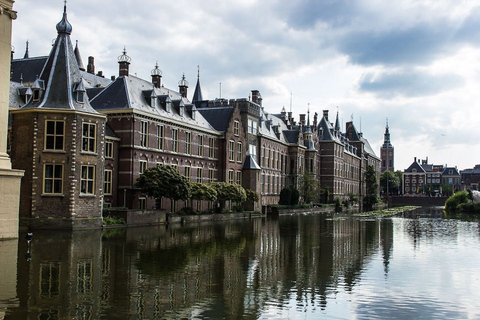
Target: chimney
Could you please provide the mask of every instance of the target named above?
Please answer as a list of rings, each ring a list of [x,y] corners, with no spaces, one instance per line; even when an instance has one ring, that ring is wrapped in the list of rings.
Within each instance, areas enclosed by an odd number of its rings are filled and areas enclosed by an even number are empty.
[[[251,91],[252,93],[252,102],[253,102],[261,106],[262,106],[262,98],[260,92],[257,90],[253,90]]]
[[[414,162],[417,162],[417,158],[415,156],[414,158]]]
[[[118,57],[119,69],[119,76],[129,76],[129,67],[131,59],[127,54],[125,46],[122,55]]]
[[[87,72],[91,74],[95,74],[95,73],[94,57],[93,56],[89,56],[88,59]]]
[[[113,81],[115,81],[116,78],[113,74],[110,79]]]
[[[323,110],[323,116],[328,123],[329,119],[328,121],[328,115],[329,111],[327,110]]]
[[[303,114],[300,114],[300,122],[302,126],[305,126],[305,116],[307,115]]]
[[[161,86],[162,71],[158,68],[158,62],[157,62],[154,69],[151,71],[152,83],[153,84],[155,88],[160,88]]]
[[[98,71],[97,76],[104,78],[103,73],[103,71]]]
[[[313,125],[316,130],[317,127],[318,116],[317,112],[315,112],[313,121]]]
[[[189,83],[186,81],[185,76],[183,73],[182,78],[178,83],[179,89],[179,93],[183,96],[181,97],[187,98],[187,92]]]

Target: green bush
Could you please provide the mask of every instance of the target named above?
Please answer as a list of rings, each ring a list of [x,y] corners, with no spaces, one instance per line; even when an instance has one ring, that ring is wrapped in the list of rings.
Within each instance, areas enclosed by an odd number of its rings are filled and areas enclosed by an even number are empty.
[[[125,220],[123,218],[119,217],[109,216],[107,216],[103,218],[103,225],[116,225],[125,224]]]
[[[279,204],[282,205],[290,205],[291,199],[291,189],[289,188],[283,188],[280,193],[280,197]]]
[[[196,212],[193,208],[189,207],[185,207],[181,209],[176,213],[179,215],[195,215],[196,213]]]
[[[467,191],[459,191],[448,198],[445,204],[445,210],[448,212],[457,212],[461,210],[460,204],[466,204],[470,203],[469,196]]]

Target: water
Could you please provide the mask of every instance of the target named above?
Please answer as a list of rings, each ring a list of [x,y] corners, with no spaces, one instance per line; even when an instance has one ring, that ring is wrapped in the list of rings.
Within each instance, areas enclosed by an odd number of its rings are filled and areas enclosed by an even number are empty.
[[[378,220],[341,217],[330,218],[320,215],[283,216],[276,220],[257,219],[179,226],[136,228],[125,230],[63,232],[37,231],[29,247],[24,239],[0,242],[0,318],[9,319],[320,319],[480,319],[480,224],[476,218],[445,219],[439,211],[425,210],[409,216]]]

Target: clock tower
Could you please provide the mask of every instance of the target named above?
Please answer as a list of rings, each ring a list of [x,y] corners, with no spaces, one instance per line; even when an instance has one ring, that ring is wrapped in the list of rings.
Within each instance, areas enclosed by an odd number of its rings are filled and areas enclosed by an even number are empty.
[[[384,136],[384,142],[380,150],[381,158],[381,171],[382,173],[387,170],[394,171],[394,148],[390,140],[390,136],[388,123],[388,119],[387,119],[385,131]]]

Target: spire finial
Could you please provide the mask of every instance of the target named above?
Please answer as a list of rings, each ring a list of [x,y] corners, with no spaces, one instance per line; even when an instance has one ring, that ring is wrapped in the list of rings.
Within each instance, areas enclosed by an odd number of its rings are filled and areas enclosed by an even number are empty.
[[[388,128],[389,127],[388,122],[388,116],[386,119],[386,127]]]
[[[197,79],[199,79],[200,69],[199,65],[197,65]]]
[[[131,59],[127,54],[126,48],[124,45],[124,48],[122,52],[123,53],[122,55],[118,57],[118,61],[119,63],[122,62],[130,63]]]
[[[27,38],[26,44],[26,48],[24,56],[24,59],[29,58],[29,42]]]
[[[63,16],[62,20],[58,23],[56,27],[58,33],[62,33],[71,34],[72,30],[72,27],[70,23],[68,22],[67,17],[67,2],[68,1],[64,0],[64,9]]]

